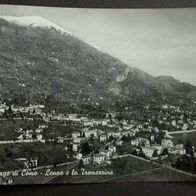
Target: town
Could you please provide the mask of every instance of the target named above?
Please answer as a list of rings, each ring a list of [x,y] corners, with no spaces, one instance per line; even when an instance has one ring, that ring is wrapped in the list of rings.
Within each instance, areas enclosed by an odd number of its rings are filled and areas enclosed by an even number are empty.
[[[175,106],[164,103],[156,111],[148,105],[144,106],[142,113],[139,118],[133,117],[134,114],[130,112],[105,112],[104,115],[97,116],[93,116],[88,113],[82,115],[79,113],[60,113],[53,110],[49,112],[44,104],[27,104],[24,106],[9,105],[4,102],[0,102],[0,132],[1,157],[0,170],[3,171],[26,169],[33,169],[50,165],[55,168],[59,165],[71,163],[76,161],[80,167],[84,168],[89,165],[96,167],[111,165],[115,159],[129,155],[142,158],[156,163],[168,168],[174,168],[191,173],[196,173],[195,161],[196,153],[195,144],[190,141],[176,140],[174,136],[183,133],[192,133],[196,132],[196,113],[190,110],[185,110],[179,106]],[[2,183],[11,184],[15,182],[11,178],[5,179],[1,178]]]

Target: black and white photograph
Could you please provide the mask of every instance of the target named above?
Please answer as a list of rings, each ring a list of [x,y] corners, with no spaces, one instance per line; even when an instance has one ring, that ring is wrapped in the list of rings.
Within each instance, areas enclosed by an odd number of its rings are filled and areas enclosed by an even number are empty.
[[[119,182],[196,182],[196,177],[196,12],[196,8],[148,9],[104,9],[49,7],[6,5],[0,5],[0,185],[36,184],[114,183]]]

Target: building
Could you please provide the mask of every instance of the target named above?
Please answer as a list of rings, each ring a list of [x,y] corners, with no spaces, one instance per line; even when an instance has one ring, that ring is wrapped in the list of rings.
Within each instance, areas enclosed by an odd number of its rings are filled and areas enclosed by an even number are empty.
[[[186,153],[186,151],[183,145],[184,144],[177,144],[177,145],[172,147],[168,149],[168,152],[171,154],[178,155],[176,154],[182,155]]]
[[[107,134],[108,139],[111,135],[112,136],[116,138],[120,138],[122,136],[122,132],[120,131],[108,131]]]
[[[163,149],[162,145],[157,144],[154,144],[150,146],[156,150],[158,155],[160,155],[162,153]]]
[[[84,165],[87,165],[91,163],[92,161],[92,157],[88,155],[87,156],[83,156],[82,159]]]
[[[148,139],[144,138],[136,138],[136,139],[131,141],[131,143],[133,146],[137,146],[141,145],[146,146],[150,145],[150,143]]]
[[[6,113],[5,112],[5,108],[4,108],[0,106],[0,114]]]
[[[39,128],[42,129],[48,128],[48,125],[44,124],[43,125],[39,125]]]
[[[101,164],[105,161],[105,156],[101,154],[95,154],[93,157],[93,163],[100,165]]]
[[[111,154],[112,154],[110,150],[102,149],[100,149],[99,152],[99,154],[104,155],[106,159],[109,158],[110,158]]]
[[[149,146],[145,147],[142,147],[142,151],[145,155],[146,157],[151,159],[153,156],[153,152],[154,154],[155,149]]]
[[[107,135],[105,134],[101,134],[99,137],[100,142],[105,142],[107,139]]]
[[[37,134],[36,136],[38,140],[42,140],[43,136],[41,134]]]
[[[79,131],[75,131],[71,134],[72,138],[76,138],[81,136],[81,133]]]
[[[73,137],[73,142],[76,143],[80,143],[85,139],[82,137],[75,137],[74,139]]]
[[[116,147],[112,145],[108,147],[108,149],[112,154],[116,153]]]
[[[106,120],[102,120],[101,122],[102,126],[106,126],[108,123],[108,121]]]
[[[58,136],[57,139],[57,143],[60,143],[58,144],[63,143],[64,143],[64,138],[60,136]]]
[[[117,142],[116,140],[116,145],[121,146],[123,145],[123,141],[122,140],[118,140]]]
[[[38,128],[34,131],[37,133],[42,133],[43,131],[43,129],[39,128]]]
[[[84,129],[82,130],[86,138],[91,138],[89,137],[98,138],[98,134],[96,129]]]
[[[72,148],[72,149],[74,152],[78,152],[79,150],[80,145],[78,144],[73,143]]]
[[[163,147],[164,148],[169,148],[173,147],[173,143],[172,140],[168,139],[163,139],[162,141],[161,139],[161,144]]]
[[[139,146],[140,142],[139,138],[138,138],[134,140],[131,140],[131,145],[135,146]]]
[[[92,121],[83,121],[82,123],[84,127],[89,127],[87,126],[92,127],[94,126],[94,122]]]
[[[81,160],[83,155],[81,153],[77,153],[74,155],[72,156],[78,160]]]

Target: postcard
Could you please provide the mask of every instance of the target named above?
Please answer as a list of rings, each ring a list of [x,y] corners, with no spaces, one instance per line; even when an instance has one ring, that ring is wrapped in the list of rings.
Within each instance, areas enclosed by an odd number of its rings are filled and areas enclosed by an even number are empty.
[[[196,8],[172,9],[93,9],[0,5],[0,184],[4,185],[27,184],[47,184],[126,182],[157,182],[196,181],[196,176],[196,53]]]

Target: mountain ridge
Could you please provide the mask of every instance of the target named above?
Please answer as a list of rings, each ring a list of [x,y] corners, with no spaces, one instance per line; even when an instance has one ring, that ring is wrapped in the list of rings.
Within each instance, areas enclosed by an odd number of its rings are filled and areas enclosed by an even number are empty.
[[[185,97],[190,99],[195,98],[196,87],[190,84],[180,82],[175,79],[169,79],[165,76],[155,77],[141,70],[129,66],[118,59],[98,50],[94,47],[70,34],[64,34],[53,28],[42,28],[34,26],[22,26],[11,23],[0,17],[0,56],[1,60],[0,65],[0,93],[2,97],[21,97],[29,98],[37,96],[37,94],[43,94],[43,96],[53,95],[61,100],[66,99],[70,100],[85,99],[99,100],[99,97],[104,97],[108,100],[114,97],[126,97],[126,99],[132,99],[145,101],[157,98],[161,99],[163,95]]]

